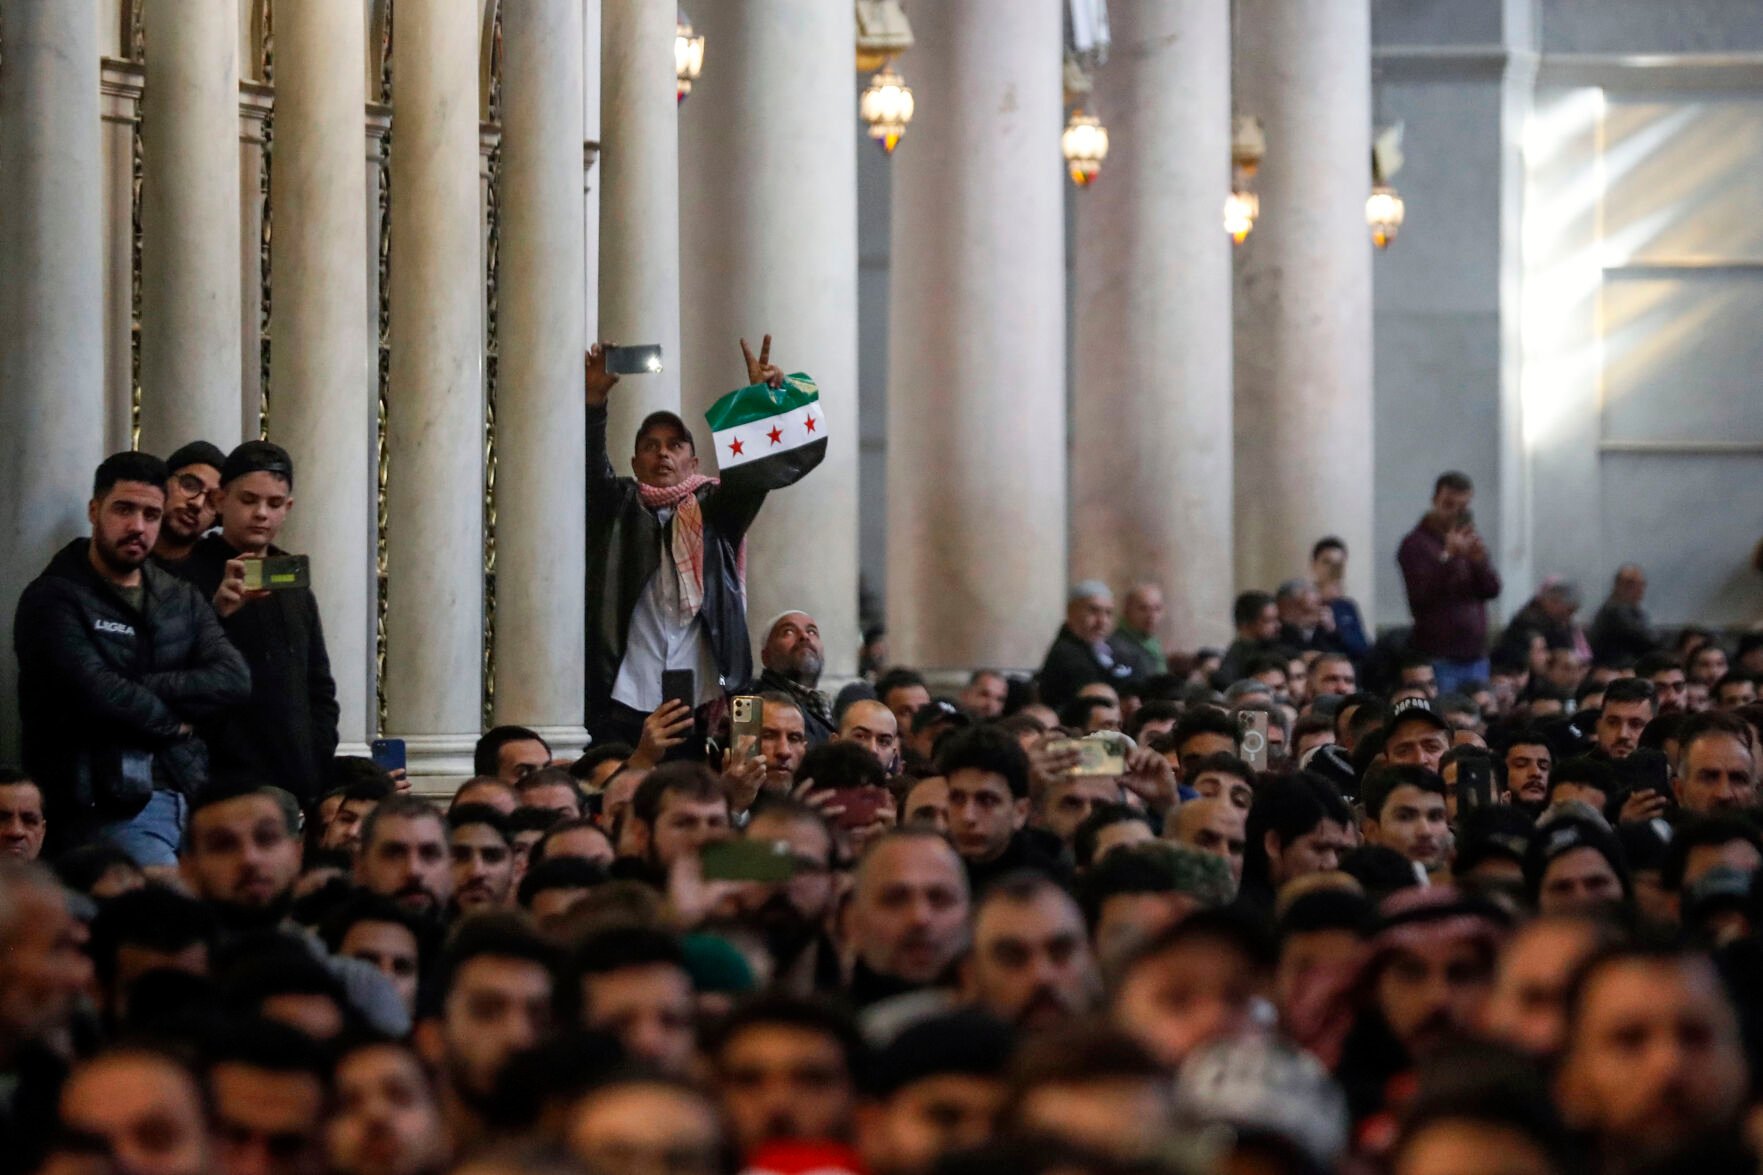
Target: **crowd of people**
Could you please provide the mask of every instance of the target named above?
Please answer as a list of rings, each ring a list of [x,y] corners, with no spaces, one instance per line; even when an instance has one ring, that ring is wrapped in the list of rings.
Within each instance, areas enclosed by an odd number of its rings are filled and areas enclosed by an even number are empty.
[[[1642,569],[1625,566],[1588,627],[1574,585],[1549,580],[1496,638],[1486,614],[1502,582],[1472,521],[1470,480],[1449,472],[1399,553],[1414,626],[1376,633],[1345,592],[1346,545],[1324,537],[1292,580],[1236,599],[1228,648],[1166,650],[1158,585],[1079,582],[1038,673],[978,669],[955,685],[880,660],[881,633],[867,634],[870,670],[829,697],[811,607],[766,620],[751,664],[742,537],[772,488],[703,477],[686,422],[662,412],[642,422],[627,479],[607,459],[606,406],[616,383],[597,347],[589,356],[587,751],[560,757],[535,730],[498,726],[478,740],[471,777],[436,800],[381,762],[337,754],[337,706],[316,600],[301,578],[265,579],[296,483],[289,455],[267,442],[110,457],[94,476],[90,534],[60,551],[17,604],[23,765],[0,773],[0,1169],[54,1175],[517,1175],[731,1175],[738,1171],[915,1175],[1391,1172],[1418,1175],[1756,1171],[1763,1138],[1763,841],[1756,821],[1763,639],[1688,629],[1666,642],[1647,617]],[[778,387],[767,343],[746,365],[750,385]]]

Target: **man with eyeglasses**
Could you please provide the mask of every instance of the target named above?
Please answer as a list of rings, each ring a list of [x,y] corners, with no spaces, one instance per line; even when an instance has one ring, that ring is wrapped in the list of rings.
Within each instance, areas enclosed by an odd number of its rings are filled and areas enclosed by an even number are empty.
[[[217,516],[216,497],[225,456],[218,447],[206,441],[195,440],[175,451],[166,462],[171,474],[166,489],[166,506],[158,539],[151,553],[157,562],[168,569],[175,568],[190,557],[199,539],[214,526]]]

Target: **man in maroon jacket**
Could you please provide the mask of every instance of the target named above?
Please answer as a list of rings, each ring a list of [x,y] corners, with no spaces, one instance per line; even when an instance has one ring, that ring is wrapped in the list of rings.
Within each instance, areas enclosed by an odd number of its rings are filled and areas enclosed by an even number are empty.
[[[1433,659],[1440,693],[1455,692],[1463,682],[1486,679],[1488,674],[1486,602],[1501,592],[1501,578],[1491,565],[1486,545],[1475,529],[1470,509],[1474,486],[1465,474],[1453,471],[1441,474],[1436,482],[1431,507],[1400,545],[1398,557],[1414,622],[1410,648]]]

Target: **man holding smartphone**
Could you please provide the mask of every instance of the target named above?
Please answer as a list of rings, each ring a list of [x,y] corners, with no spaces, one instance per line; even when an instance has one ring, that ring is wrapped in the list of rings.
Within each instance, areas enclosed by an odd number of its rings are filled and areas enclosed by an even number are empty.
[[[650,414],[637,429],[631,461],[633,478],[616,476],[607,450],[608,399],[620,376],[608,372],[605,348],[596,344],[587,354],[587,607],[586,718],[595,741],[639,742],[644,718],[665,701],[664,675],[692,674],[692,707],[698,708],[720,697],[722,687],[752,679],[744,584],[745,534],[763,504],[766,489],[749,481],[733,487],[701,474],[693,435],[679,416],[666,410]],[[757,359],[742,341],[748,383],[781,387],[784,372],[769,362],[770,339],[767,335]]]
[[[307,805],[322,793],[338,740],[339,710],[315,596],[304,583],[282,587],[280,575],[257,577],[263,588],[246,588],[249,571],[266,569],[265,560],[287,557],[274,543],[294,506],[294,471],[287,451],[267,441],[249,441],[235,448],[222,466],[216,498],[220,530],[198,541],[188,559],[173,570],[211,600],[225,632],[251,669],[252,687],[249,703],[210,720],[201,730],[209,744],[215,773],[242,772],[255,782],[280,787]],[[289,560],[290,578],[299,567]]]

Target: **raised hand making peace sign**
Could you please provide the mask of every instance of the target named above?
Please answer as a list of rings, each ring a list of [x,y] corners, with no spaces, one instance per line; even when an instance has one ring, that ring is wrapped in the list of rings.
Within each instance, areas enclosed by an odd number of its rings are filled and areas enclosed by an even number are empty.
[[[769,355],[771,344],[771,337],[768,333],[763,339],[760,354],[756,360],[744,337],[740,343],[747,370],[747,377],[749,384],[763,383],[775,389],[782,386],[784,375],[781,369],[770,364]]]

